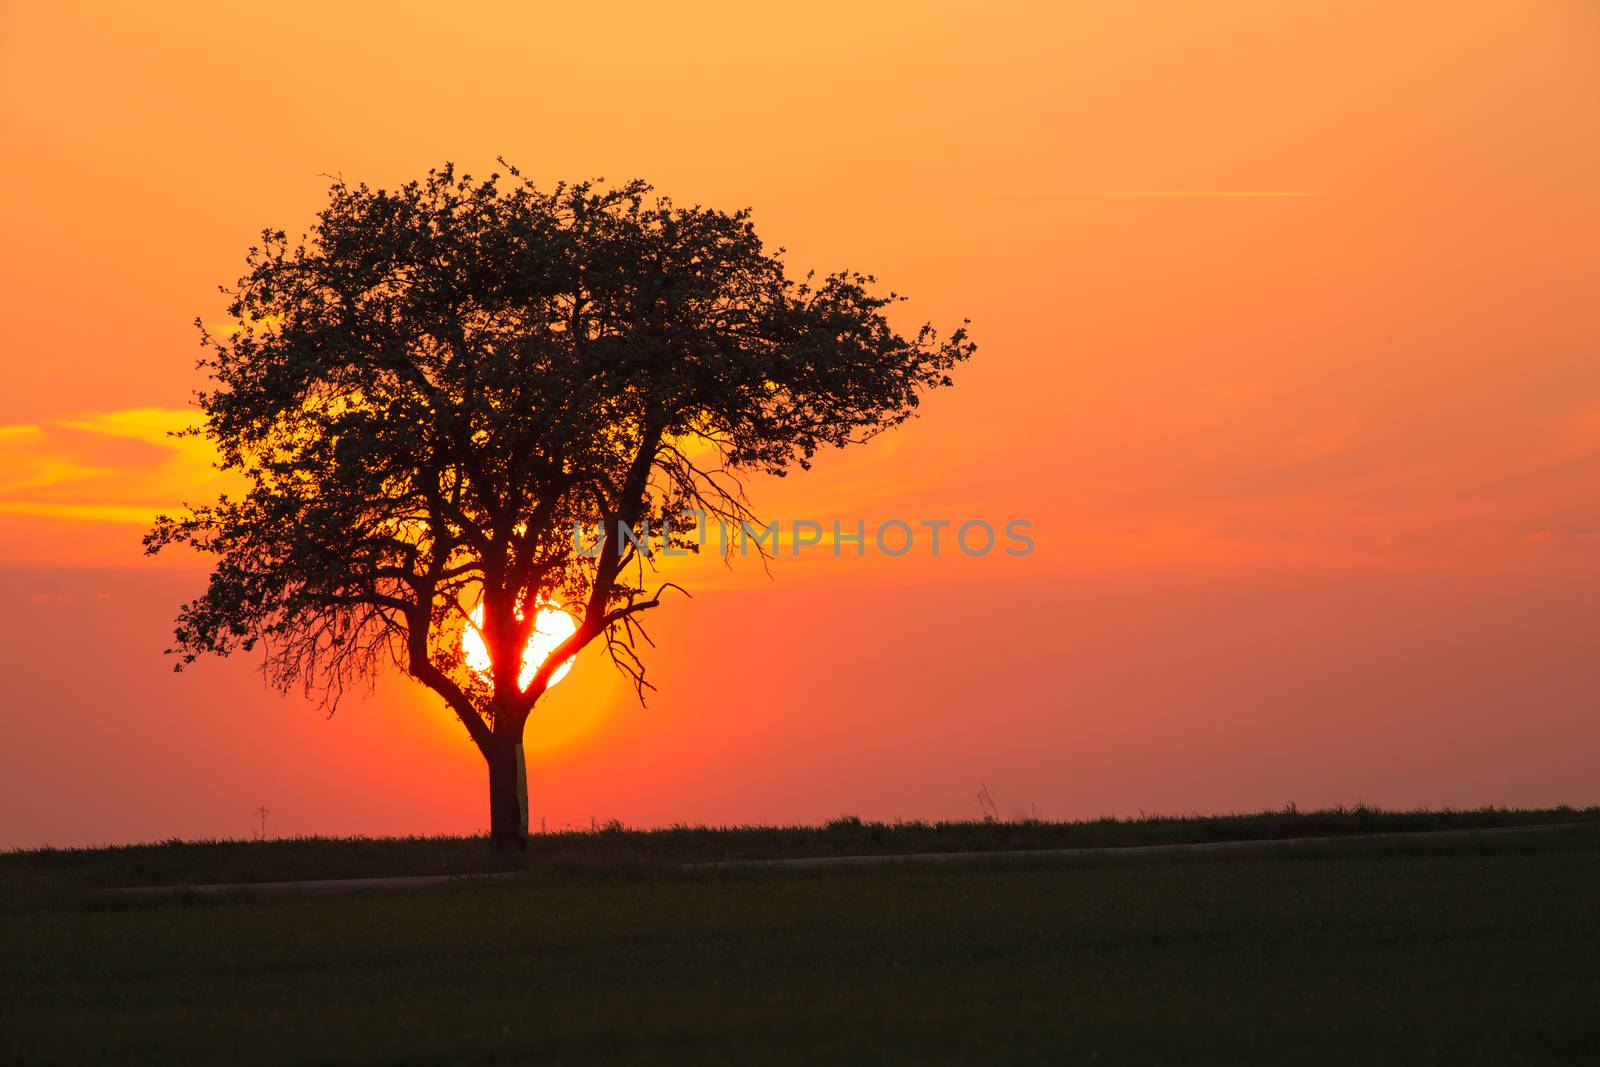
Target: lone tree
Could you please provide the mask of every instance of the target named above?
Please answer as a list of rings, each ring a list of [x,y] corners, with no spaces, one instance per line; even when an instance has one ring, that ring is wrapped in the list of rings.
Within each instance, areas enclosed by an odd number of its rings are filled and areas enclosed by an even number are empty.
[[[677,207],[639,180],[615,187],[589,181],[542,191],[515,170],[480,181],[446,166],[391,192],[336,180],[311,232],[295,243],[269,229],[230,296],[234,328],[219,337],[201,327],[212,388],[197,397],[223,468],[242,473],[248,492],[159,519],[144,541],[150,554],[179,543],[217,557],[205,593],[181,608],[175,631],[179,670],[202,654],[264,648],[266,677],[283,690],[299,683],[331,709],[345,689],[392,663],[445,699],[488,763],[493,847],[523,848],[527,827],[522,730],[559,668],[597,640],[644,694],[639,617],[660,604],[662,589],[648,590],[645,558],[664,545],[663,518],[696,508],[715,522],[751,519],[740,477],[806,467],[819,448],[856,442],[908,419],[923,391],[950,384],[949,371],[974,351],[963,329],[941,338],[930,326],[904,337],[883,316],[896,295],[874,295],[873,278],[848,271],[794,282],[757,238],[748,213]],[[575,630],[535,668],[523,660],[541,608],[568,609]],[[463,634],[480,631],[488,668],[466,663]],[[574,527],[599,532],[598,546],[575,543]]]

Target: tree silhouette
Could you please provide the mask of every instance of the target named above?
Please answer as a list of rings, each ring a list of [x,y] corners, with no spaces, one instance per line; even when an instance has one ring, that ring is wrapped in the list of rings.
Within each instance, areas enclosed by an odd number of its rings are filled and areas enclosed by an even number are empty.
[[[292,243],[283,231],[265,231],[231,297],[232,330],[202,336],[213,387],[197,396],[223,467],[243,474],[248,492],[159,519],[144,541],[150,554],[180,542],[216,558],[205,594],[180,608],[174,649],[180,669],[201,654],[264,648],[266,676],[283,690],[298,684],[333,708],[343,690],[392,663],[444,698],[489,764],[491,839],[496,849],[522,847],[527,827],[521,741],[525,722],[563,662],[597,639],[644,693],[638,616],[660,604],[662,589],[648,590],[644,550],[662,547],[660,517],[698,508],[715,521],[751,518],[741,476],[805,468],[822,446],[843,446],[898,424],[974,350],[963,328],[943,338],[927,325],[909,339],[890,327],[872,277],[846,272],[794,282],[757,238],[747,213],[677,207],[640,181],[613,187],[591,181],[542,191],[515,171],[477,181],[446,166],[391,192],[336,180],[311,232]],[[542,604],[570,608],[577,630],[522,683],[522,656]],[[464,663],[461,633],[479,620],[491,666],[483,677]],[[575,549],[573,524],[604,533],[597,556]],[[654,529],[637,545],[617,524],[640,530],[654,516]]]

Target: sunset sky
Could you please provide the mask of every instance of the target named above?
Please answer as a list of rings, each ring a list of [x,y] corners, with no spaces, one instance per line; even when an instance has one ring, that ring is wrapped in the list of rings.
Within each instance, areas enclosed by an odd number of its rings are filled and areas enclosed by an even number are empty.
[[[859,268],[909,296],[900,323],[971,321],[980,352],[908,427],[752,492],[759,513],[782,520],[1030,520],[1032,555],[811,556],[694,567],[693,595],[656,613],[648,707],[595,649],[534,713],[527,747],[534,827],[811,821],[829,818],[973,818],[985,784],[1007,818],[1346,805],[1600,804],[1600,17],[1593,1],[1070,3],[274,5],[263,15],[198,4],[0,6],[0,606],[0,847],[247,835],[262,804],[274,834],[481,832],[487,819],[482,758],[434,695],[393,676],[328,718],[307,699],[267,690],[250,656],[176,673],[163,653],[177,606],[203,586],[204,561],[174,553],[146,561],[138,543],[155,512],[213,497],[224,484],[204,444],[166,436],[194,419],[196,319],[225,323],[221,295],[262,227],[305,230],[334,175],[391,186],[447,161],[482,175],[503,155],[537,180],[644,177],[680,202],[753,208],[759,233],[797,270]]]

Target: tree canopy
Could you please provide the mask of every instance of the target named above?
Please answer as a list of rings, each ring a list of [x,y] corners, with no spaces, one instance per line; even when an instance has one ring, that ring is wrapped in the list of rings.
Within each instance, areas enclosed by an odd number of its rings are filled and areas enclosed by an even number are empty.
[[[180,542],[216,558],[206,592],[181,608],[175,636],[180,667],[199,655],[264,647],[269,678],[283,688],[300,683],[327,700],[391,662],[444,697],[486,756],[497,737],[516,737],[559,664],[596,639],[642,687],[637,616],[661,602],[617,525],[692,508],[737,521],[750,515],[741,477],[807,467],[820,448],[857,441],[903,422],[974,348],[963,328],[941,337],[930,325],[903,336],[884,315],[896,294],[875,294],[873,277],[847,271],[795,280],[757,237],[749,212],[678,206],[643,182],[562,184],[543,191],[516,171],[477,180],[447,165],[392,191],[334,180],[327,205],[301,239],[268,229],[229,294],[232,329],[202,333],[212,386],[197,397],[223,466],[243,475],[247,492],[159,519],[145,541],[150,553]],[[517,669],[540,603],[558,602],[574,614],[578,629],[523,686]],[[459,637],[476,610],[495,670],[485,679],[465,667]],[[598,556],[574,550],[574,523],[606,533]]]

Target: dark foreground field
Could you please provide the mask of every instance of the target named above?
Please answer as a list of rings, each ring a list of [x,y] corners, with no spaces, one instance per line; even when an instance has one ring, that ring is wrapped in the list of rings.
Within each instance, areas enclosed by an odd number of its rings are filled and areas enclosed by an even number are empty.
[[[254,900],[119,899],[92,892],[94,884],[125,867],[129,851],[0,855],[0,1057],[12,1061],[741,1063],[1600,1062],[1600,828],[1580,824],[1552,832],[1291,846],[1250,853],[1156,855],[799,870],[677,870],[590,835],[523,877],[419,891]],[[176,861],[144,856],[143,869],[174,873]]]

